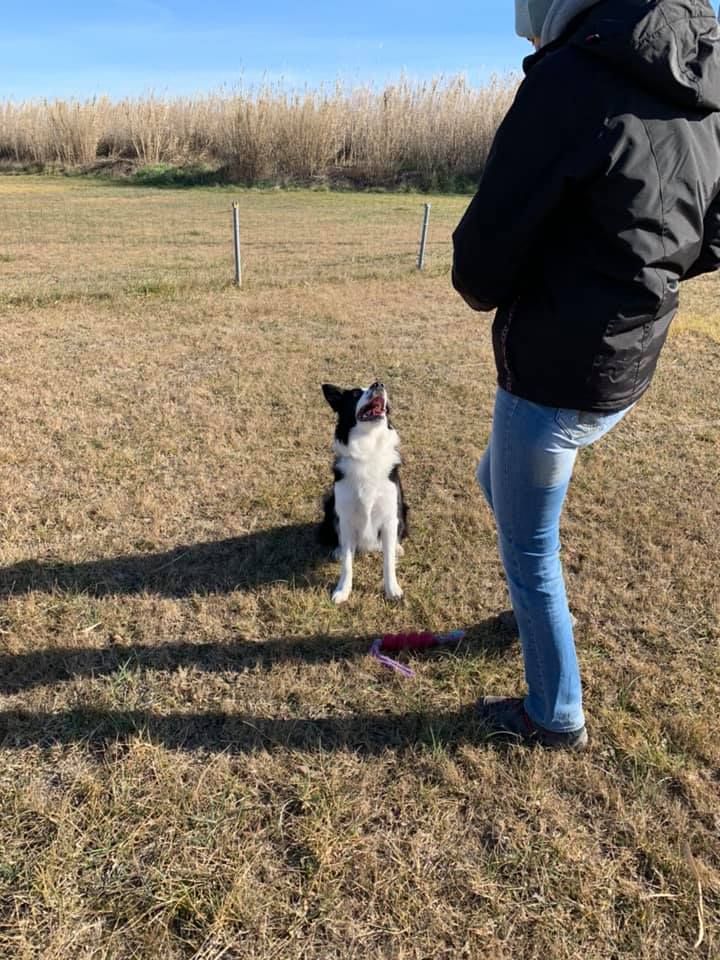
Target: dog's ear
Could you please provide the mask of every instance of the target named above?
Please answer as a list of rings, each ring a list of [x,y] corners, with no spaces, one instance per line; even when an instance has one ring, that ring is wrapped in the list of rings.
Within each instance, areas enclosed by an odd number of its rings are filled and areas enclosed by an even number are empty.
[[[339,412],[342,400],[343,391],[338,387],[327,383],[322,385],[322,389],[325,399],[334,411]]]

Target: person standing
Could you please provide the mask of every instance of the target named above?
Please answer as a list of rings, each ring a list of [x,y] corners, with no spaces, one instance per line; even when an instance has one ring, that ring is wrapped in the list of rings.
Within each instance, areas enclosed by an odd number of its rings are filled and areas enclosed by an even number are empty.
[[[536,52],[524,60],[525,78],[495,138],[477,192],[454,233],[453,285],[475,311],[496,311],[492,331],[498,382],[490,440],[476,475],[496,521],[500,551],[523,652],[528,693],[526,697],[482,697],[477,708],[489,732],[551,747],[583,749],[588,743],[580,676],[560,557],[559,520],[578,450],[600,439],[627,415],[650,385],[678,303],[681,281],[720,268],[720,27],[708,0],[516,0],[516,30],[535,44]]]

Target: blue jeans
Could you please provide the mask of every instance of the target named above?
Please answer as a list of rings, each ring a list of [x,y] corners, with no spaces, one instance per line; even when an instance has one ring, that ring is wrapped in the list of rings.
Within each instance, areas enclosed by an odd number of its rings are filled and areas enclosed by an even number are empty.
[[[578,450],[598,440],[622,419],[631,407],[613,414],[591,413],[539,405],[497,389],[490,442],[477,469],[477,479],[494,514],[498,531],[499,549],[521,638],[528,692],[524,707],[532,720],[545,729],[560,732],[576,731],[584,725],[582,689],[560,557],[560,518]]]

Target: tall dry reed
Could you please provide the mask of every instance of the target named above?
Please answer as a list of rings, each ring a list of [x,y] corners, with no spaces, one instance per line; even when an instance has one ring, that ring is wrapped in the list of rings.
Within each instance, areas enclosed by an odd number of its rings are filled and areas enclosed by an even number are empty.
[[[370,183],[416,178],[424,180],[471,176],[481,170],[497,126],[510,104],[517,84],[513,77],[497,78],[480,88],[471,87],[461,76],[415,84],[405,79],[381,89],[369,87],[346,89],[340,86],[291,93],[277,85],[203,96],[164,99],[154,95],[117,101],[107,99],[0,102],[0,159],[17,163],[91,165],[100,157],[123,158],[142,164],[205,164],[224,168],[228,176],[249,182],[295,180],[342,176]]]

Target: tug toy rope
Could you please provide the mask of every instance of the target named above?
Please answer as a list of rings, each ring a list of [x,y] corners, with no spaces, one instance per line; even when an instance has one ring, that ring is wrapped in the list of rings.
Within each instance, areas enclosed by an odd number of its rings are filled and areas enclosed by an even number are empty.
[[[448,633],[436,634],[430,632],[412,633],[386,634],[374,640],[369,651],[370,655],[382,665],[408,678],[414,677],[415,673],[410,667],[386,655],[383,651],[391,651],[426,649],[436,646],[447,645],[461,641],[465,636],[465,630],[455,630]]]

